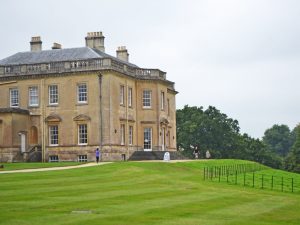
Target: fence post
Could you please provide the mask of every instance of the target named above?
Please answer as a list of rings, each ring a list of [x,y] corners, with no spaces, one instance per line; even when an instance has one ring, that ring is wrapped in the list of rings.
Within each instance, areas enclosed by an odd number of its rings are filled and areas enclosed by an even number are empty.
[[[206,168],[204,166],[204,179],[205,181],[206,172]]]
[[[273,180],[274,176],[272,174],[271,184],[271,188],[273,191]]]
[[[264,175],[262,173],[262,190],[264,187]]]
[[[294,181],[292,177],[292,193],[294,189]]]
[[[236,169],[235,178],[235,184],[237,184],[237,173],[238,171]]]
[[[228,182],[228,173],[229,175],[228,171],[228,167],[227,170],[227,184]]]
[[[254,173],[255,174],[253,171],[253,180],[252,178],[253,182],[253,185],[252,185],[254,188],[254,184],[255,180],[254,182],[255,177]]]
[[[219,167],[219,183],[221,180],[221,167]]]
[[[281,190],[283,193],[283,178],[282,176],[281,186]]]

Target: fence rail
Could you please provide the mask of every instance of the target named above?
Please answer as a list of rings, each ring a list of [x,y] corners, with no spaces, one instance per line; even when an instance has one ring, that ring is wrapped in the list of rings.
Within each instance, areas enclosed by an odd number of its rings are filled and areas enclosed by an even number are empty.
[[[276,176],[260,172],[260,171],[268,168],[264,166],[257,164],[236,164],[234,165],[207,167],[204,168],[203,173],[204,180],[216,181],[221,182],[225,182],[229,184],[241,185],[255,188],[275,190],[285,192],[300,193],[300,179],[294,178],[295,177]]]

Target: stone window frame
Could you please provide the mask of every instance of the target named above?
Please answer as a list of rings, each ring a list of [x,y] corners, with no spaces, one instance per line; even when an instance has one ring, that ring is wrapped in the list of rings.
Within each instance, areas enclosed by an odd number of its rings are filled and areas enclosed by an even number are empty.
[[[124,146],[125,144],[125,125],[126,124],[122,123],[120,125],[120,145]]]
[[[91,118],[89,116],[82,114],[79,115],[73,118],[73,120],[76,124],[76,133],[78,133],[74,136],[78,139],[77,140],[73,140],[80,146],[84,146],[88,145],[89,141],[90,128]],[[79,127],[82,125],[86,125],[86,139],[87,139],[86,143],[81,143],[80,140],[80,131]]]
[[[53,106],[54,105],[58,105],[59,103],[59,88],[57,84],[52,84],[48,85],[48,101],[49,105]],[[54,90],[50,90],[53,88],[56,87],[56,91]],[[55,100],[55,101],[52,102],[52,96]]]
[[[88,133],[89,135],[88,128],[88,124],[86,123],[78,123],[77,126],[77,135],[78,145],[83,146],[88,145]],[[83,133],[81,132],[84,131]],[[82,129],[83,128],[85,129]]]
[[[49,155],[49,157],[48,161],[51,162],[59,162],[59,159],[58,155]]]
[[[133,125],[129,125],[128,130],[128,145],[133,145],[133,140],[134,130]]]
[[[120,90],[119,97],[120,98],[119,101],[121,106],[124,106],[125,104],[125,85],[121,84],[120,86]]]
[[[78,162],[87,162],[87,155],[78,155]]]
[[[88,102],[88,86],[86,82],[79,82],[81,83],[77,83],[77,103],[80,104],[87,104]],[[85,92],[81,92],[84,90],[80,89],[80,86],[82,86],[85,85]],[[84,99],[82,100],[81,101],[81,96]],[[82,95],[82,96],[79,95],[83,94]]]
[[[133,101],[133,88],[132,87],[128,87],[128,107],[132,108],[133,107],[133,103],[132,105]]]
[[[10,103],[10,107],[17,108],[19,107],[20,100],[19,89],[16,87],[11,88],[9,89]]]
[[[152,107],[152,90],[148,89],[144,89],[146,90],[143,90],[142,101],[142,105],[143,109],[151,109]]]
[[[49,142],[49,146],[59,146],[59,125],[57,124],[49,124],[48,127],[48,132],[49,140],[48,140]],[[57,132],[56,134],[52,134],[51,132],[51,128],[56,128],[56,132]],[[53,139],[51,138],[56,137],[56,139]],[[56,143],[52,143],[53,140]]]
[[[164,111],[165,109],[165,92],[163,91],[161,91],[161,106],[160,104],[161,111]]]
[[[31,107],[38,107],[39,105],[39,91],[38,86],[29,86],[28,89],[28,106]],[[34,104],[31,102],[32,98],[32,97],[36,97],[37,101],[37,102],[38,103]],[[31,90],[31,89],[35,88],[36,90],[36,95],[33,96]]]
[[[167,115],[170,116],[170,100],[171,99],[167,98]]]

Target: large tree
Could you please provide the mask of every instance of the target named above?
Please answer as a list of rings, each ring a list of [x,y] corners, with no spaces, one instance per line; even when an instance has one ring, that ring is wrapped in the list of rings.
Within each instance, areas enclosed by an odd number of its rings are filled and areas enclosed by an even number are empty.
[[[227,117],[227,115],[222,113],[214,107],[210,106],[205,110],[201,107],[192,107],[186,106],[182,109],[177,111],[177,141],[179,149],[184,149],[186,154],[191,155],[193,149],[197,147],[200,151],[202,157],[207,149],[211,152],[213,157],[218,158],[226,158],[230,157],[234,147],[234,139],[236,139],[238,135],[239,129],[238,121]]]
[[[282,157],[285,157],[288,153],[293,143],[293,138],[290,130],[288,126],[286,125],[279,125],[275,124],[270,128],[265,131],[263,138],[263,142],[268,146],[271,151],[277,154]]]
[[[193,107],[185,106],[183,109],[177,110],[177,141],[178,149],[181,149],[184,154],[191,156],[194,149],[196,148],[200,151],[201,157],[204,157],[204,153],[209,150],[213,158],[232,158],[245,159],[259,162],[277,168],[281,167],[281,159],[266,146],[261,140],[252,138],[246,134],[241,135],[239,132],[239,126],[238,121],[227,117],[227,115],[221,112],[213,106],[209,106],[205,111],[202,107]]]
[[[291,149],[291,150],[285,160],[285,169],[289,169],[288,170],[300,173],[300,123],[294,130],[295,137],[295,141]]]

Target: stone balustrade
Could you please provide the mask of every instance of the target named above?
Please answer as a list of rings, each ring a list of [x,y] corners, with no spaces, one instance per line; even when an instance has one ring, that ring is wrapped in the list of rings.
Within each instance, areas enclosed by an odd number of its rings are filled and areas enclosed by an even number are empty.
[[[2,77],[17,76],[36,75],[63,73],[71,72],[86,71],[102,70],[109,69],[142,79],[159,79],[166,80],[166,73],[157,69],[147,69],[135,67],[129,65],[113,59],[109,58],[104,58],[102,59],[95,59],[81,60],[61,62],[42,63],[38,64],[22,65],[0,66],[0,78]]]

